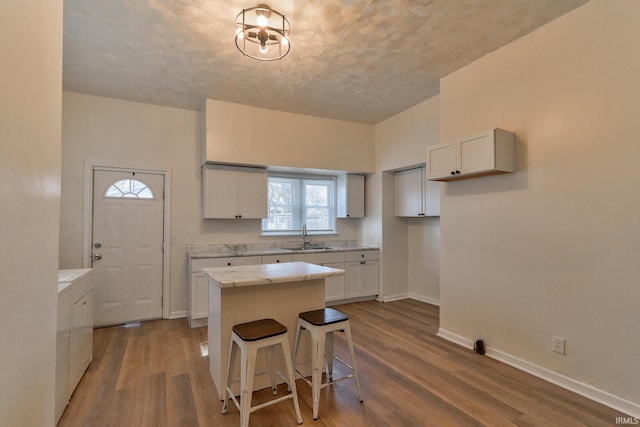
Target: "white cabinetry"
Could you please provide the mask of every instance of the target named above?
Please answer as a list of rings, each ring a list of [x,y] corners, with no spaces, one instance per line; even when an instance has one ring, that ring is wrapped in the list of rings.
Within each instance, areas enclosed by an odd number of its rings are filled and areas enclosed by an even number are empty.
[[[56,377],[55,400],[55,422],[58,422],[75,388],[92,360],[93,332],[93,280],[91,269],[59,270],[58,317],[56,348]]]
[[[395,216],[402,217],[413,217],[436,216],[440,216],[440,191],[441,183],[426,180],[426,167],[421,167],[395,173]]]
[[[345,297],[349,298],[378,295],[378,251],[356,251],[345,253]]]
[[[427,148],[427,157],[428,179],[436,181],[448,181],[514,172],[515,168],[515,135],[511,132],[496,127],[487,131],[477,134],[449,143],[434,145]]]
[[[295,254],[293,256],[293,261],[307,262],[310,263],[338,269],[344,269],[344,252],[326,252],[322,253]],[[339,276],[332,276],[325,279],[325,301],[333,301],[345,299],[345,278],[344,274]]]
[[[91,289],[74,302],[72,310],[71,350],[70,369],[70,386],[73,391],[82,377],[92,359],[93,315],[93,291]]]
[[[294,254],[293,261],[301,261],[345,270],[345,276],[336,276],[325,279],[325,285],[326,301],[329,302],[362,297],[377,296],[379,283],[378,270],[379,251],[375,250],[353,251],[305,254]]]
[[[70,338],[72,322],[72,304],[71,287],[68,286],[58,293],[58,301],[57,309],[58,313],[57,326],[56,351],[56,367],[55,400],[55,422],[57,424],[68,402],[70,393],[69,385],[70,343]]]
[[[202,171],[202,178],[203,218],[235,219],[258,219],[267,217],[268,205],[267,201],[268,187],[268,175],[266,169],[205,164]]]
[[[338,176],[337,181],[337,204],[338,218],[360,218],[364,217],[365,189],[365,178],[363,175],[343,174]]]
[[[202,271],[203,268],[262,264],[262,256],[248,256],[246,257],[236,256],[234,257],[208,258],[190,259],[189,263],[188,288],[188,300],[189,308],[188,319],[190,327],[196,327],[207,326],[208,310],[208,278]]]

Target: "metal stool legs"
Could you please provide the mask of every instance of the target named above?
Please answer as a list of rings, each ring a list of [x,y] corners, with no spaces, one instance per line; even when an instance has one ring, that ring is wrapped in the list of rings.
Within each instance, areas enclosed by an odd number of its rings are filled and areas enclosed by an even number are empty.
[[[296,415],[298,424],[302,424],[302,420],[297,395],[294,372],[289,345],[286,327],[271,319],[262,319],[262,320],[234,326],[230,349],[226,387],[222,413],[226,414],[228,401],[232,400],[240,412],[240,427],[248,427],[250,414],[257,410],[287,399],[293,400]],[[251,406],[257,354],[259,348],[264,348],[267,361],[267,368],[273,394],[277,395],[277,375],[284,379],[288,386],[290,393],[255,406]],[[235,382],[233,376],[238,349],[240,353],[240,401],[239,403],[231,389],[231,385]],[[286,370],[286,376],[278,372],[276,362],[276,349],[278,345],[282,348]],[[243,327],[261,322],[257,327],[247,329]]]
[[[318,419],[320,392],[322,388],[343,380],[351,378],[355,380],[358,397],[362,403],[362,396],[356,367],[354,350],[348,317],[342,313],[329,308],[299,314],[294,345],[293,361],[296,363],[301,331],[305,329],[310,332],[311,341],[311,382],[297,370],[295,371],[312,387],[313,409],[313,415],[314,421]],[[334,331],[344,331],[346,336],[351,360],[351,366],[334,356],[333,349],[333,335]],[[350,375],[333,380],[333,363],[334,359],[352,371]],[[326,382],[322,384],[322,376],[323,368],[326,368]]]

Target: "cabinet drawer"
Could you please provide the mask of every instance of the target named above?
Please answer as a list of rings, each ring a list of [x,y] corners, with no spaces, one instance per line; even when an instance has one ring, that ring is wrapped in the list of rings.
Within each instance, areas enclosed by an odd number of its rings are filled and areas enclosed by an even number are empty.
[[[301,254],[293,254],[293,261],[297,261],[304,262],[321,265],[331,263],[340,263],[344,262],[344,252],[325,252],[323,253]]]
[[[278,255],[268,255],[262,256],[262,264],[281,263],[288,262],[292,262],[293,258],[292,254],[280,254]]]
[[[234,257],[208,258],[195,259],[191,260],[191,273],[195,273],[199,272],[204,268],[231,266],[244,265],[255,265],[262,264],[262,256],[245,256],[247,257],[238,256]]]
[[[74,352],[87,335],[92,335],[93,329],[93,301],[92,303],[93,292],[91,291],[73,305],[72,312],[71,346],[72,353]]]
[[[351,251],[345,253],[345,262],[365,261],[374,260],[379,260],[379,251],[375,250],[370,250],[368,251]]]
[[[83,277],[73,282],[71,287],[72,289],[72,302],[77,302],[80,298],[84,297],[87,293],[93,289],[93,274],[89,273]]]
[[[92,359],[92,346],[93,342],[91,334],[85,336],[76,350],[71,353],[70,362],[70,370],[69,374],[71,390],[74,390],[87,368]]]

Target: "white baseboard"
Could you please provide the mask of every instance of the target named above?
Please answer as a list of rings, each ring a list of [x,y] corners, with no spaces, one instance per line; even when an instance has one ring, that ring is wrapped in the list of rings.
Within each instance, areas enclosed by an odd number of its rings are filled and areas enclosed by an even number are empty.
[[[409,292],[408,298],[416,300],[437,306],[440,306],[440,300],[435,298],[423,296],[418,294],[413,293]]]
[[[169,315],[168,319],[174,319],[187,317],[188,312],[185,310],[181,311],[174,311],[169,313]]]
[[[377,300],[383,302],[388,302],[400,300],[409,298],[409,297],[408,293],[404,293],[402,294],[391,295],[383,296],[378,296]]]
[[[521,370],[573,392],[629,415],[640,420],[640,404],[625,399],[595,387],[534,364],[499,350],[487,346],[485,355]],[[466,348],[473,349],[474,341],[440,328],[437,334],[437,336],[462,346]]]

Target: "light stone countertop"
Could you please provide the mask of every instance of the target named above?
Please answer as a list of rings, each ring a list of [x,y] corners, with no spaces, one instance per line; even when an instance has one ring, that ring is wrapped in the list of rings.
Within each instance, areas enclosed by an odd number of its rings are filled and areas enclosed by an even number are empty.
[[[300,244],[294,242],[272,243],[225,244],[197,244],[187,245],[187,256],[192,259],[229,257],[238,256],[251,256],[268,255],[291,254],[319,253],[326,252],[338,252],[368,250],[380,250],[377,246],[358,244],[352,241],[331,241],[327,242],[312,242],[312,245],[318,246],[311,249],[299,249]]]
[[[76,281],[82,278],[89,273],[93,269],[89,268],[84,268],[82,269],[66,269],[58,271],[58,293],[60,293],[66,289],[71,286],[72,282]]]
[[[289,263],[253,265],[225,267],[206,268],[201,270],[221,288],[247,286],[263,285],[275,283],[294,282],[324,278],[333,276],[344,275],[344,270],[321,266],[304,262],[293,262]]]

